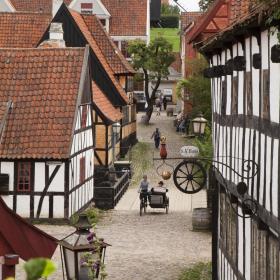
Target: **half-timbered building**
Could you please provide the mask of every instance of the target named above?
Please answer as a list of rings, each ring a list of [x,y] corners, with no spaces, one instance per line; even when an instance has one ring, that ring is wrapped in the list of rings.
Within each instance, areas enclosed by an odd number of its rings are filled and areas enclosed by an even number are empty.
[[[94,144],[94,133],[92,121],[92,98],[90,70],[90,59],[89,48],[74,48],[52,47],[61,43],[58,37],[52,42],[46,42],[38,49],[0,49],[0,100],[1,104],[0,147],[0,194],[8,206],[23,217],[33,219],[67,219],[76,212],[87,206],[93,200]]]
[[[137,142],[136,129],[136,109],[133,104],[133,100],[128,97],[125,91],[122,87],[118,79],[115,75],[117,72],[116,67],[110,65],[110,58],[104,54],[109,53],[102,49],[98,43],[99,39],[95,38],[94,32],[97,28],[102,28],[100,24],[93,25],[93,21],[75,11],[69,9],[63,4],[57,13],[52,22],[59,22],[63,24],[64,38],[66,46],[77,47],[84,47],[87,43],[90,47],[91,65],[91,78],[106,96],[116,109],[120,110],[123,116],[121,120],[120,145],[120,151],[121,155],[125,154],[131,145]],[[48,30],[44,35],[41,41],[47,40],[49,36]],[[127,65],[122,65],[122,71],[129,71]],[[120,54],[115,53],[118,63],[120,63]],[[109,46],[110,41],[105,44]],[[98,37],[101,35],[95,35]]]
[[[279,213],[280,209],[279,172],[280,151],[279,146],[279,126],[280,106],[279,99],[280,85],[279,80],[280,68],[280,45],[278,35],[279,21],[267,21],[267,17],[280,7],[279,1],[261,2],[249,1],[230,1],[231,23],[228,27],[217,35],[197,45],[209,60],[210,67],[205,73],[211,80],[213,120],[212,126],[213,130],[214,158],[224,163],[215,166],[223,176],[225,181],[216,172],[214,187],[217,191],[213,211],[213,279],[272,280],[280,279],[280,267],[279,244],[280,230]],[[252,199],[256,205],[255,214],[249,217],[244,217],[244,210],[241,206],[244,199]],[[250,160],[256,164],[257,174],[248,179],[246,175],[248,170],[244,160]],[[238,192],[236,186],[242,181],[246,183],[248,187],[247,193],[243,195]]]

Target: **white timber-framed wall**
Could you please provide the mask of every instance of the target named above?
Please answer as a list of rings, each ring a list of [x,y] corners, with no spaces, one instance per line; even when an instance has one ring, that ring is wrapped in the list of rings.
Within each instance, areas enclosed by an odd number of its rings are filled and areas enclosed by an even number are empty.
[[[212,105],[213,117],[212,127],[213,131],[214,157],[231,167],[242,175],[246,175],[242,167],[242,160],[251,160],[257,163],[259,167],[259,172],[253,179],[244,179],[248,187],[248,192],[245,197],[253,199],[259,207],[256,215],[250,218],[243,218],[236,215],[232,208],[242,216],[241,202],[243,198],[236,192],[236,185],[244,180],[226,166],[215,164],[227,182],[227,187],[230,193],[230,198],[225,195],[224,182],[217,177],[217,188],[219,189],[217,223],[216,231],[217,239],[217,259],[215,260],[217,268],[217,280],[224,280],[240,279],[245,280],[272,280],[280,279],[279,232],[280,227],[279,216],[280,203],[279,180],[279,168],[280,152],[279,148],[280,128],[279,120],[280,110],[280,64],[271,62],[271,47],[279,43],[274,27],[262,27],[249,34],[237,37],[233,43],[228,42],[220,51],[212,54],[210,60],[210,67],[224,65],[229,60],[238,56],[243,56],[247,62],[244,71],[235,71],[230,75],[211,78]],[[261,55],[260,69],[255,68],[253,64],[253,58],[256,53]]]

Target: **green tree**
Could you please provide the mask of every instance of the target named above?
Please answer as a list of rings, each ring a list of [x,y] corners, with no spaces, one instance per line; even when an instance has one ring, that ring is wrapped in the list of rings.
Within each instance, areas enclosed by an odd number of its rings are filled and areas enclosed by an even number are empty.
[[[146,99],[148,105],[146,113],[147,119],[146,117],[147,124],[151,117],[153,110],[153,106],[155,102],[156,94],[158,88],[163,78],[167,78],[169,74],[168,68],[172,63],[175,59],[172,50],[172,45],[165,39],[161,37],[158,37],[152,40],[148,46],[143,40],[138,40],[132,41],[129,45],[128,50],[131,55],[132,59],[132,64],[135,70],[139,71],[143,73],[145,85],[144,90]],[[155,85],[150,93],[149,89],[149,85],[151,81],[155,82]]]
[[[167,4],[162,4],[161,7],[161,15],[178,15],[179,17],[180,13],[180,10],[178,6],[175,6]]]
[[[205,12],[208,8],[215,0],[200,0],[199,3],[200,10]]]
[[[210,80],[203,76],[203,71],[208,65],[207,61],[202,57],[196,58],[187,62],[187,67],[191,73],[187,79],[183,79],[179,81],[177,85],[177,89],[176,89],[178,97],[181,97],[182,90],[186,89],[190,94],[190,98],[193,104],[192,114],[192,118],[196,116],[200,112],[202,112],[204,116],[208,121],[209,125],[211,118],[212,114],[211,109],[211,91]]]

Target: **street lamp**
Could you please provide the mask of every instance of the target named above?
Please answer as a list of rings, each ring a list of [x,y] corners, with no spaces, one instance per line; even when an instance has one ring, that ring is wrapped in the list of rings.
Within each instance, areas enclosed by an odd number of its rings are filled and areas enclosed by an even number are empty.
[[[89,279],[89,275],[93,275],[97,278],[99,274],[100,270],[100,266],[104,263],[106,247],[110,244],[106,244],[103,239],[97,239],[95,233],[91,232],[90,230],[92,227],[89,222],[86,214],[80,214],[78,221],[75,225],[76,231],[72,233],[63,239],[58,242],[60,246],[63,269],[64,270],[64,265],[65,263],[66,279],[69,280],[85,280]],[[63,272],[63,280],[64,278],[64,271]]]
[[[118,135],[120,132],[121,128],[121,124],[118,122],[117,122],[112,125],[113,129],[113,133],[116,135]]]
[[[200,112],[196,118],[192,120],[193,132],[195,135],[199,136],[203,136],[205,134],[205,130],[207,122],[208,121],[204,118],[203,117],[203,116]]]

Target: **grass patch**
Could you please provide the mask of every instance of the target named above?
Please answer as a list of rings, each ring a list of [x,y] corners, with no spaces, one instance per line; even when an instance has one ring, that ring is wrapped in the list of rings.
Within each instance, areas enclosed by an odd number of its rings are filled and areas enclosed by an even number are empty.
[[[178,28],[151,28],[151,40],[152,40],[158,37],[162,37],[172,44],[174,53],[175,52],[179,52],[180,48],[180,38],[178,34],[179,30]]]
[[[150,156],[152,153],[151,145],[147,143],[141,142],[139,142],[132,148],[131,152],[132,168],[133,172],[132,183],[139,183],[143,176],[149,169],[152,166],[152,162]]]
[[[212,278],[212,266],[210,262],[208,263],[204,263],[200,262],[200,263],[195,264],[191,267],[184,270],[180,276],[178,280],[211,280]]]

